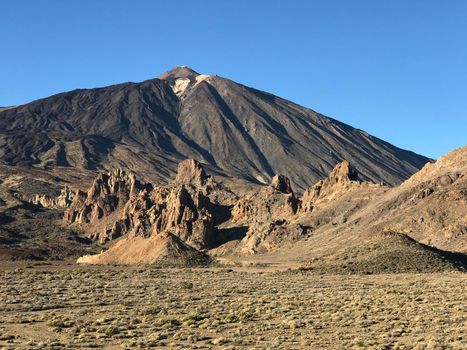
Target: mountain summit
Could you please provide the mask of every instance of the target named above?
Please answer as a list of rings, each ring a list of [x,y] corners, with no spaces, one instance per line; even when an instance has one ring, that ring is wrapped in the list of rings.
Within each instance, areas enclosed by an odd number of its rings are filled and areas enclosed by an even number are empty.
[[[159,76],[159,79],[165,80],[169,80],[167,81],[183,78],[193,78],[199,75],[201,75],[189,67],[187,66],[177,66]]]
[[[125,83],[102,88],[76,90],[59,94],[20,106],[0,111],[0,164],[51,169],[61,167],[96,170],[118,167],[131,171],[148,180],[165,181],[174,175],[180,160],[191,158],[209,166],[211,170],[224,176],[241,178],[251,182],[267,184],[278,173],[286,175],[296,189],[303,190],[331,171],[335,165],[345,159],[354,165],[363,179],[395,185],[406,179],[430,160],[409,151],[405,151],[355,128],[278,97],[218,76],[199,74],[187,66],[174,68],[157,78],[138,83]]]

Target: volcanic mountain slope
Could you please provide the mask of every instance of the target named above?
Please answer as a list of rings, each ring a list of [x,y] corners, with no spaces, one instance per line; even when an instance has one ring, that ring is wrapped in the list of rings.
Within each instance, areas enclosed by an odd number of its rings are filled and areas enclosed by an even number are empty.
[[[346,159],[359,169],[363,179],[395,185],[407,178],[430,160],[425,157],[397,148],[362,131],[270,94],[215,76],[199,74],[187,67],[177,67],[157,78],[139,83],[126,83],[102,88],[76,90],[0,111],[0,162],[9,165],[31,166],[48,169],[67,167],[91,170],[118,168],[133,172],[145,180],[158,183],[172,178],[179,161],[190,157],[208,165],[215,174],[245,179],[251,182],[267,184],[276,172],[287,175],[298,192],[327,175],[338,162]]]

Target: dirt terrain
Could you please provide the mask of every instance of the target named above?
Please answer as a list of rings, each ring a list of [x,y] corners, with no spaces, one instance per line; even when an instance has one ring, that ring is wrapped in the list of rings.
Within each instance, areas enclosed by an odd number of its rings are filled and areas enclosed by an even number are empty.
[[[163,349],[465,349],[467,345],[467,275],[459,273],[358,276],[319,276],[301,271],[275,271],[258,269],[254,272],[236,271],[224,269],[157,269],[146,267],[79,266],[78,265],[44,265],[2,266],[0,273],[0,348],[9,349],[107,348],[114,349],[152,348]]]

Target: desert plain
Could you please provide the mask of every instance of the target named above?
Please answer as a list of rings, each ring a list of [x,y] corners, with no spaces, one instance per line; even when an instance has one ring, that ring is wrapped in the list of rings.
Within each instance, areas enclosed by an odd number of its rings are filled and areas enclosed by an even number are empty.
[[[277,271],[273,268],[232,268],[159,269],[148,266],[84,266],[62,263],[17,263],[3,265],[0,272],[0,349],[82,349],[97,348],[120,349],[147,348],[164,349],[467,349],[467,275],[461,272],[363,275],[323,275],[301,270],[285,270]]]

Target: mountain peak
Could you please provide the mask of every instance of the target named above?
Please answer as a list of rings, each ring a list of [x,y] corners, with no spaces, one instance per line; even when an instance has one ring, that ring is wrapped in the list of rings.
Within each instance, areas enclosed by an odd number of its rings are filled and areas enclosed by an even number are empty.
[[[177,66],[164,73],[159,76],[159,79],[166,80],[173,80],[183,78],[189,78],[190,80],[194,78],[200,74],[191,68],[187,66]]]
[[[166,181],[175,174],[176,164],[182,159],[198,159],[228,175],[255,183],[276,173],[286,173],[294,189],[299,193],[329,173],[337,159],[347,159],[359,169],[362,179],[394,185],[406,179],[425,164],[429,159],[390,145],[356,129],[288,101],[274,98],[270,95],[212,75],[199,74],[189,67],[179,66],[150,81],[126,85],[124,89],[119,85],[96,89],[78,90],[40,100],[1,112],[0,125],[0,164],[52,167],[68,166],[88,170],[121,168],[135,172],[142,178]],[[338,175],[353,177],[350,168],[343,165]],[[278,179],[278,186],[282,187],[282,180]]]

